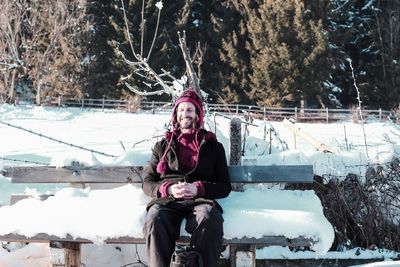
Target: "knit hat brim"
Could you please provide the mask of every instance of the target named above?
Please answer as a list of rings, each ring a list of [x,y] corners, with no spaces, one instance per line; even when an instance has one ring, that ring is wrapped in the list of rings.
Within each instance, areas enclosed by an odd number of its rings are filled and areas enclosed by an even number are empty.
[[[180,97],[176,100],[173,111],[172,118],[172,124],[174,128],[176,123],[176,118],[177,108],[179,104],[186,102],[192,103],[195,107],[199,118],[199,122],[196,126],[196,128],[201,128],[203,125],[204,109],[203,111],[202,101],[200,97],[197,93],[197,92],[192,89],[187,89],[189,90],[184,91]]]

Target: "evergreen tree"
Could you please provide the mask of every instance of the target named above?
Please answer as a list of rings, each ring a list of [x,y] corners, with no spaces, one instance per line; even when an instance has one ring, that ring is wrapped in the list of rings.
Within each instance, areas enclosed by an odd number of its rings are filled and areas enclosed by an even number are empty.
[[[352,79],[350,67],[346,59],[349,57],[346,50],[347,45],[354,36],[353,32],[351,32],[352,26],[351,20],[353,15],[349,10],[349,1],[331,1],[331,2],[327,16],[327,23],[326,30],[327,28],[329,47],[334,55],[333,66],[331,73],[324,86],[330,87],[332,92],[332,98],[336,99],[336,107],[348,106],[352,99],[356,98],[356,90],[347,90],[352,83]]]
[[[332,9],[329,15],[330,27],[330,33],[329,38],[332,47],[336,48],[336,54],[335,67],[330,80],[339,89],[336,94],[341,104],[345,107],[349,107],[357,104],[357,92],[353,85],[354,81],[352,76],[353,71],[361,94],[361,99],[365,100],[366,93],[365,88],[365,84],[366,64],[377,51],[371,47],[373,42],[372,35],[372,31],[370,31],[370,25],[373,20],[373,13],[369,10],[365,8],[365,4],[363,0],[354,0],[352,1],[332,1]],[[352,71],[347,59],[351,59],[353,67]]]
[[[357,94],[352,77],[352,71],[346,58],[350,58],[353,63],[354,73],[364,107],[375,108],[391,108],[399,102],[400,97],[398,87],[399,68],[397,63],[399,58],[399,34],[400,4],[396,1],[378,1],[355,0],[351,1],[332,1],[332,10],[329,15],[329,19],[332,31],[329,38],[332,45],[337,48],[337,60],[335,64],[335,69],[331,76],[332,83],[340,89],[337,95],[343,106],[347,107],[357,104]]]
[[[368,64],[366,78],[369,82],[368,91],[373,95],[367,100],[370,107],[390,109],[398,105],[400,98],[400,22],[400,1],[388,1],[376,0],[371,6],[374,15],[373,34],[374,45],[379,53],[371,58],[375,61]]]
[[[222,44],[222,40],[224,33],[224,21],[221,21],[221,16],[223,16],[224,8],[221,1],[212,0],[192,1],[186,1],[185,8],[182,14],[187,14],[184,25],[182,22],[181,26],[186,32],[188,37],[187,42],[192,52],[194,52],[198,43],[203,50],[203,57],[201,62],[195,61],[194,64],[197,69],[199,75],[201,88],[210,95],[208,99],[209,101],[216,102],[221,94],[221,86],[219,70],[221,69],[221,64],[219,58],[219,50]]]
[[[120,6],[120,1],[115,0],[111,1],[89,0],[88,3],[87,15],[92,18],[92,23],[91,32],[87,41],[86,48],[86,64],[85,70],[86,74],[85,87],[85,96],[92,98],[100,98],[104,97],[111,98],[116,98],[120,97],[122,89],[118,84],[120,73],[125,69],[116,60],[113,48],[111,44],[112,40],[120,40],[124,38],[121,33],[117,32],[113,26],[113,20],[119,12]]]
[[[329,51],[325,34],[323,28],[322,20],[311,11],[306,1],[296,0],[286,1],[264,1],[258,9],[252,11],[249,22],[249,40],[248,48],[251,53],[251,66],[252,70],[251,79],[251,90],[249,94],[250,99],[261,105],[283,105],[287,103],[300,104],[305,107],[307,102],[318,103],[324,107],[323,97],[330,93],[323,90],[321,83],[326,79],[329,69]]]
[[[221,46],[219,49],[219,59],[220,61],[219,76],[218,80],[222,91],[220,95],[219,101],[225,103],[250,103],[246,92],[250,90],[250,79],[249,75],[250,67],[250,53],[246,48],[246,43],[248,39],[248,33],[247,26],[249,18],[249,13],[250,7],[249,3],[238,0],[233,1],[224,1],[223,5],[224,9],[222,14],[218,21],[219,23],[218,27],[221,28],[220,32],[223,38]]]

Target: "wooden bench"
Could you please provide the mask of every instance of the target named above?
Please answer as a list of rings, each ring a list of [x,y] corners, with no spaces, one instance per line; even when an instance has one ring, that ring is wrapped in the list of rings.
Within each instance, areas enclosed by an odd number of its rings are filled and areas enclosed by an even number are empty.
[[[7,168],[3,171],[3,175],[11,178],[12,183],[52,183],[56,184],[60,183],[64,183],[83,188],[88,185],[99,184],[111,184],[115,186],[122,185],[128,183],[142,183],[144,170],[144,166],[128,167],[87,167],[76,164],[76,165],[62,168],[50,167],[17,167]],[[254,183],[312,183],[314,174],[312,165],[298,165],[284,166],[273,165],[269,166],[229,166],[228,169],[233,186]],[[44,233],[28,238],[24,236],[11,233],[6,235],[0,236],[0,241],[15,242],[49,242],[51,247],[62,249],[62,255],[56,257],[58,265],[61,261],[66,267],[80,266],[80,245],[86,243],[91,243],[91,240],[69,237],[60,237],[48,235]],[[309,238],[299,237],[290,239],[284,236],[265,236],[261,238],[237,238],[224,240],[225,245],[229,245],[230,262],[230,266],[236,266],[236,253],[239,251],[245,251],[251,255],[252,259],[252,266],[255,266],[256,258],[255,252],[257,246],[273,246],[306,247],[312,245],[316,240]],[[107,239],[104,243],[133,244],[145,244],[144,239],[129,237],[121,237],[114,239]],[[182,237],[177,243],[188,243],[188,237]],[[21,196],[14,197],[11,201],[11,204],[22,198]]]

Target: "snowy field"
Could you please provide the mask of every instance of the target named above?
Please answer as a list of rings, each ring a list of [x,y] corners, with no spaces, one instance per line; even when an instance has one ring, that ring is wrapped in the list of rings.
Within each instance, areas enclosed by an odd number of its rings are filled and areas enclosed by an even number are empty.
[[[89,166],[122,165],[145,165],[150,158],[151,148],[158,139],[151,137],[162,135],[170,119],[170,114],[152,114],[138,113],[132,114],[110,111],[105,112],[70,108],[66,109],[0,105],[0,168],[19,165],[37,165],[28,161],[57,166],[69,165],[73,160]],[[107,190],[95,188],[78,189],[64,188],[59,185],[13,185],[7,178],[0,176],[0,234],[15,232],[30,236],[42,232],[63,236],[67,233],[92,240],[96,244],[83,246],[82,259],[85,265],[91,267],[122,266],[137,260],[137,254],[146,263],[146,258],[142,246],[127,245],[121,246],[102,245],[102,241],[108,237],[127,235],[140,237],[145,205],[149,200],[137,186],[129,185]],[[244,164],[270,165],[313,164],[315,174],[326,176],[333,175],[344,178],[348,173],[365,174],[367,164],[386,163],[400,154],[400,127],[390,122],[379,122],[369,121],[365,126],[365,139],[362,126],[349,121],[332,124],[315,124],[301,123],[295,124],[305,132],[332,149],[334,153],[319,152],[311,145],[299,137],[295,138],[293,133],[280,122],[253,121],[257,126],[248,126],[249,136],[246,140]],[[274,187],[260,185],[247,188],[243,193],[232,192],[228,198],[218,201],[223,205],[225,222],[225,237],[240,237],[244,235],[257,237],[266,234],[284,234],[289,237],[304,236],[321,238],[314,248],[315,252],[291,252],[285,248],[272,247],[256,250],[258,258],[385,258],[394,258],[398,253],[385,250],[366,251],[352,250],[339,253],[326,253],[333,241],[333,228],[323,215],[321,203],[313,191],[282,191]],[[7,246],[8,250],[0,248],[0,267],[46,267],[49,253],[47,244],[31,244],[27,246],[12,244]],[[229,146],[229,120],[216,116],[216,126],[212,117],[206,120],[206,129],[216,130],[217,137],[227,150]],[[44,202],[34,198],[21,201],[12,206],[8,206],[11,193],[37,195],[50,192],[55,195]],[[56,139],[51,140],[15,127],[20,127]],[[87,151],[55,141],[56,140],[92,150]],[[386,266],[395,266],[396,262],[385,262]],[[28,219],[27,214],[36,214]]]

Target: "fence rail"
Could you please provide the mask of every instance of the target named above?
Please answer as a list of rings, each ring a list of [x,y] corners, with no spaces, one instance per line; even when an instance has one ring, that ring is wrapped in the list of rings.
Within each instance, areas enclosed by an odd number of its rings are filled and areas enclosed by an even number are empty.
[[[359,109],[315,109],[309,108],[301,109],[296,107],[292,108],[281,108],[254,106],[235,104],[206,104],[210,113],[218,113],[230,116],[241,115],[249,118],[253,118],[277,121],[283,120],[284,118],[291,119],[300,122],[326,122],[326,123],[346,120],[359,121],[361,120]],[[161,112],[169,112],[173,109],[171,102],[149,101],[118,100],[112,99],[93,99],[89,98],[75,99],[58,97],[60,98],[45,98],[42,103],[45,106],[70,107],[79,107],[83,109],[101,109],[102,111],[112,109],[130,112],[146,111],[154,113]],[[380,109],[372,110],[363,108],[362,113],[364,121],[386,121],[390,120],[398,123],[400,119],[398,114],[394,112]],[[33,103],[33,99],[20,99],[15,103]]]

